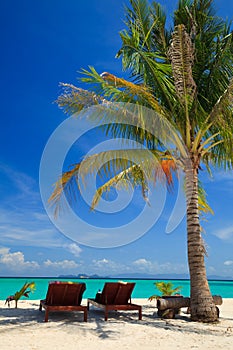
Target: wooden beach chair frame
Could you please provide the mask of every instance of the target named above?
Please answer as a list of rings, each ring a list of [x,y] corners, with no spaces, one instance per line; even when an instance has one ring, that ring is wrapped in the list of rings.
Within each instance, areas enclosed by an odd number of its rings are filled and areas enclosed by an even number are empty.
[[[39,309],[41,312],[43,307],[45,310],[45,322],[48,322],[49,312],[52,311],[80,311],[84,312],[84,321],[87,322],[87,306],[82,306],[81,303],[83,294],[86,288],[85,283],[58,282],[53,282],[49,284],[47,293],[45,301],[41,299]]]
[[[109,311],[116,310],[129,311],[134,310],[138,311],[138,316],[140,321],[142,318],[142,308],[140,305],[132,304],[131,301],[131,295],[133,290],[135,286],[135,283],[110,282],[106,282],[104,286],[103,290],[99,297],[95,299],[87,298],[87,308],[89,311],[90,304],[98,308],[104,309],[105,321],[109,320],[108,319],[108,315]]]

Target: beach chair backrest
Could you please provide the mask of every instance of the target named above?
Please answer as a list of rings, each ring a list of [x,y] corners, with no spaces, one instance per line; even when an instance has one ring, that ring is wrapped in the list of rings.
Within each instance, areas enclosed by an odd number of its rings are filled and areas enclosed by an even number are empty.
[[[129,300],[131,299],[131,295],[133,290],[135,286],[135,283],[119,283],[119,287],[116,295],[114,300],[114,304],[117,305],[124,305],[128,304]]]
[[[103,289],[101,297],[100,302],[101,303],[105,305],[126,305],[131,297],[132,292],[135,286],[135,283],[131,283],[111,282],[106,282]]]
[[[103,289],[100,299],[100,303],[106,305],[110,305],[114,304],[114,302],[116,295],[118,291],[118,283],[114,282],[106,282]]]
[[[77,306],[81,304],[82,298],[82,296],[86,288],[86,287],[85,283],[75,283],[57,282],[53,282],[55,283],[50,283],[48,289],[46,297],[46,304],[51,305],[73,306]]]

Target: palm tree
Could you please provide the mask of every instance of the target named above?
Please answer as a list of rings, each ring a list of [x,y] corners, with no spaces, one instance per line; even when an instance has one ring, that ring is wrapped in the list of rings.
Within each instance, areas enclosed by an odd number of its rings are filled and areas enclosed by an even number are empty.
[[[159,281],[154,283],[155,287],[160,291],[161,295],[162,296],[154,295],[150,296],[148,300],[151,301],[160,297],[167,296],[172,296],[175,294],[179,294],[179,293],[182,288],[181,286],[175,287],[174,289],[173,283],[169,282],[168,282]]]
[[[187,239],[191,294],[191,318],[195,321],[211,322],[217,320],[217,311],[209,287],[206,274],[205,261],[206,253],[201,233],[200,218],[200,209],[208,210],[203,189],[199,180],[199,172],[205,168],[210,171],[211,166],[230,168],[232,164],[232,137],[233,121],[232,116],[233,68],[233,36],[228,23],[215,15],[212,0],[180,0],[174,15],[174,21],[172,30],[166,29],[166,17],[160,5],[155,2],[149,3],[145,0],[130,0],[131,7],[126,10],[126,29],[121,32],[122,46],[117,55],[122,58],[123,68],[131,72],[131,82],[106,72],[99,75],[93,67],[88,70],[83,70],[84,76],[83,81],[91,84],[95,91],[84,90],[69,84],[63,84],[64,92],[58,99],[58,105],[68,114],[78,112],[92,105],[105,106],[108,100],[108,107],[117,102],[132,103],[137,111],[143,106],[153,112],[161,122],[172,127],[177,132],[174,137],[175,149],[167,149],[149,130],[143,130],[142,124],[128,126],[124,122],[118,123],[111,122],[104,130],[114,136],[128,137],[145,144],[155,157],[156,162],[145,159],[146,155],[140,150],[133,150],[138,164],[127,160],[126,154],[133,151],[125,150],[124,157],[120,157],[120,151],[104,152],[89,157],[62,175],[50,199],[58,210],[63,193],[72,193],[77,180],[84,177],[79,171],[81,163],[83,172],[93,172],[104,161],[103,171],[110,173],[110,177],[97,191],[93,200],[92,207],[96,206],[101,195],[110,188],[115,186],[121,181],[126,179],[135,185],[141,184],[143,197],[147,199],[147,183],[143,172],[147,166],[147,174],[151,172],[151,178],[161,179],[163,175],[169,187],[172,183],[173,172],[181,168],[185,176],[185,190],[187,201]],[[186,156],[181,157],[183,150],[185,144]],[[95,118],[101,118],[100,111],[95,114]]]
[[[20,290],[15,293],[16,294],[7,297],[5,304],[8,303],[8,308],[10,305],[10,301],[16,300],[15,301],[15,308],[17,308],[18,304],[18,300],[23,296],[29,298],[29,294],[30,292],[34,292],[35,288],[35,283],[33,282],[26,282]]]

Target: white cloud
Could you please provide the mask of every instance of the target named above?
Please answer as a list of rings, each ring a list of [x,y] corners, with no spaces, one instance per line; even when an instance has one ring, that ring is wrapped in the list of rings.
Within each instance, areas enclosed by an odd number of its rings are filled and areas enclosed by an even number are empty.
[[[51,268],[67,270],[65,269],[75,269],[79,267],[79,266],[75,261],[71,260],[56,261],[52,261],[48,259],[42,264],[47,268]]]
[[[213,232],[214,235],[223,240],[228,240],[233,237],[233,226],[228,226],[230,227],[226,227]]]
[[[65,248],[70,252],[76,257],[79,257],[82,251],[82,250],[76,243],[72,243],[70,244],[64,245],[64,249]]]
[[[135,271],[135,265],[141,273],[148,273],[152,274],[163,273],[179,273],[177,274],[183,273],[187,273],[187,266],[186,266],[182,264],[176,264],[168,262],[163,263],[161,264],[155,261],[151,261],[144,258],[140,258],[132,262],[132,266],[134,267],[134,273]]]
[[[133,263],[133,265],[137,265],[136,266],[145,268],[146,267],[151,267],[152,265],[152,263],[144,258],[140,258],[142,259],[135,260]]]
[[[92,270],[94,270],[98,273],[102,273],[109,274],[115,273],[124,272],[128,271],[129,267],[121,263],[117,262],[104,258],[102,259],[96,260],[92,260]]]
[[[187,266],[183,264],[176,264],[167,262],[160,264],[155,261],[151,261],[145,258],[140,258],[128,264],[121,263],[107,259],[106,257],[101,259],[92,261],[93,266],[91,268],[99,273],[111,274],[132,273],[138,272],[143,273],[155,274],[162,273],[187,273]]]
[[[4,268],[15,271],[33,270],[37,270],[39,268],[39,264],[35,261],[26,261],[23,253],[19,251],[12,253],[11,253],[9,248],[1,248],[0,251],[0,264],[4,266]]]
[[[95,265],[96,266],[100,268],[107,265],[110,265],[114,262],[108,260],[104,258],[103,259],[97,260],[93,260],[93,262]]]
[[[8,248],[3,247],[1,248],[0,249],[0,256],[3,255],[8,254],[10,249]]]
[[[20,251],[12,252],[11,253],[9,248],[5,247],[0,247],[0,270],[7,274],[7,271],[16,273],[17,275],[22,274],[45,271],[44,270],[48,273],[47,268],[51,274],[56,273],[59,271],[64,270],[68,273],[72,270],[76,269],[80,266],[73,260],[67,260],[67,259],[60,261],[52,261],[48,259],[41,264],[35,261],[29,261],[25,260],[24,254]]]
[[[233,265],[233,260],[228,260],[224,262],[224,265],[229,266]]]

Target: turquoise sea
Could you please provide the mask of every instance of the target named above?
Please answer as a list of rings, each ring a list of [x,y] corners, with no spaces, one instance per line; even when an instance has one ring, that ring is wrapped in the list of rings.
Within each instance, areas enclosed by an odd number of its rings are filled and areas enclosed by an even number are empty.
[[[25,282],[30,282],[34,281],[36,285],[36,290],[32,293],[30,293],[29,299],[34,300],[41,299],[45,298],[49,282],[58,280],[61,281],[65,281],[82,282],[86,283],[86,290],[84,293],[83,298],[94,297],[98,290],[102,290],[104,283],[108,281],[119,281],[119,279],[72,279],[50,278],[0,278],[0,300],[5,300],[8,296],[13,294],[17,291],[23,286]],[[133,298],[147,298],[154,294],[159,294],[154,285],[154,282],[159,280],[143,279],[123,279],[121,280],[135,282],[136,284],[135,288],[132,295]],[[211,291],[213,295],[220,295],[224,298],[233,298],[233,281],[219,281],[210,280],[209,283]],[[173,283],[174,287],[182,286],[181,293],[184,296],[190,296],[190,291],[189,280],[169,280],[169,281]],[[162,280],[167,282],[168,280]]]

